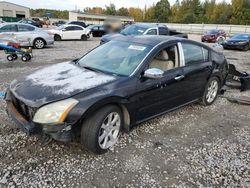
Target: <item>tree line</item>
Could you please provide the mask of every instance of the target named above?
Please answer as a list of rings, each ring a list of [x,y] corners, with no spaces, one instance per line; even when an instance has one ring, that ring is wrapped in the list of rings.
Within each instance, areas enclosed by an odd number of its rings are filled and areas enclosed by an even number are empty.
[[[238,24],[245,25],[250,24],[250,0],[233,0],[229,3],[224,1],[220,2],[216,2],[216,0],[207,0],[203,1],[199,0],[176,0],[175,4],[171,6],[168,0],[159,0],[156,4],[148,7],[146,5],[143,9],[134,7],[127,8],[123,7],[117,9],[114,4],[110,3],[111,4],[105,6],[105,8],[97,7],[90,8],[90,7],[85,8],[81,11],[88,13],[105,14],[110,15],[125,16],[129,16],[134,18],[136,22],[144,22],[167,23],[197,23],[220,24]],[[54,18],[58,18],[67,19],[68,17],[67,11],[62,11],[50,10]],[[37,9],[35,10],[31,10],[31,15],[34,16],[41,14],[45,14],[47,10],[41,9]]]

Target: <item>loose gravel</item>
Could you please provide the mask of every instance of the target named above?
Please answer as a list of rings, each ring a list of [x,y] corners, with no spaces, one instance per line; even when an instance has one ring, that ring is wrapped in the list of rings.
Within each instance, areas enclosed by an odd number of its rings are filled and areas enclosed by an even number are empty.
[[[114,148],[105,155],[97,156],[90,153],[77,143],[62,143],[54,141],[46,145],[41,137],[28,136],[15,128],[14,124],[8,117],[5,111],[5,102],[0,96],[0,187],[124,187],[250,187],[250,127],[249,123],[250,111],[249,106],[231,103],[220,96],[212,106],[206,107],[196,104],[190,105],[137,126],[128,134],[123,134]],[[99,44],[99,38],[88,41],[70,41],[56,42],[55,45],[42,50],[34,50],[34,57],[31,62],[24,63],[20,61],[8,63],[4,53],[0,50],[0,92],[5,90],[13,79],[19,76],[27,74],[46,65],[70,60],[81,56]],[[224,51],[218,46],[214,46],[218,51],[223,51],[230,63],[234,63],[240,70],[250,70],[250,52],[232,51]],[[226,96],[250,96],[250,91],[240,93],[237,89],[226,92]],[[200,40],[200,36],[190,35],[193,40]]]

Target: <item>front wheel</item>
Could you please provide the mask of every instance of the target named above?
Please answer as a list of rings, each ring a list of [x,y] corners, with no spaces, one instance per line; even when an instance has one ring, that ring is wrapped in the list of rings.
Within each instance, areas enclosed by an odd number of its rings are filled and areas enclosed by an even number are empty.
[[[81,143],[90,151],[96,154],[102,154],[108,151],[108,149],[114,146],[118,139],[119,134],[123,123],[123,120],[121,111],[118,106],[110,105],[105,107],[104,107],[98,111],[90,117],[83,123],[81,131]]]
[[[87,36],[86,35],[82,35],[81,38],[81,40],[86,41],[87,41]]]
[[[214,77],[210,78],[206,86],[202,99],[202,104],[206,106],[209,105],[213,104],[216,99],[218,95],[219,89],[220,88],[219,79],[217,77]]]

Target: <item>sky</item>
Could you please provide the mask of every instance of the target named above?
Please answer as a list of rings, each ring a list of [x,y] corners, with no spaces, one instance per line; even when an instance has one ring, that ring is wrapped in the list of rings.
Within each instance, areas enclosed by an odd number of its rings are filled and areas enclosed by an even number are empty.
[[[116,8],[125,7],[137,7],[144,8],[145,5],[149,6],[159,1],[160,0],[6,0],[6,1],[25,6],[32,8],[43,8],[47,9],[68,10],[74,10],[77,5],[77,9],[82,9],[85,7],[96,7],[96,6],[105,8],[105,5],[109,5],[110,3],[111,2],[115,4]],[[169,0],[170,4],[174,4],[176,0]],[[226,0],[226,2],[230,2],[232,0]],[[222,0],[217,0],[217,2],[224,1]]]

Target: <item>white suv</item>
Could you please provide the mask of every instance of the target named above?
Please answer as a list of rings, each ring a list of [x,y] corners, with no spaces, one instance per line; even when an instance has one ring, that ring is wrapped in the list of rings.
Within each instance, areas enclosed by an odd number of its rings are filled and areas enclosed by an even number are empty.
[[[69,24],[65,24],[65,25],[60,26],[52,30],[49,31],[54,34],[54,37],[55,41],[66,40],[74,40],[76,39],[85,40],[85,41],[91,37],[92,37],[91,30],[80,26],[78,25]]]

